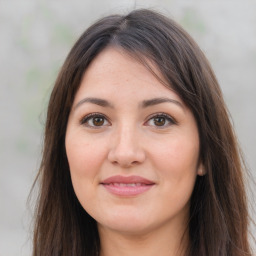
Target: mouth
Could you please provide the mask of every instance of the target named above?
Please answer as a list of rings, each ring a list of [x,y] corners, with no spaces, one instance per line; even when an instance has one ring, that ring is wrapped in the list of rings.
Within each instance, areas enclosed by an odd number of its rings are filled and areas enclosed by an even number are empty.
[[[124,196],[128,197],[135,196],[139,195],[151,189],[155,184],[155,182],[149,180],[139,176],[124,176],[116,175],[118,176],[113,176],[104,180],[100,183],[106,190],[112,194],[120,196]]]

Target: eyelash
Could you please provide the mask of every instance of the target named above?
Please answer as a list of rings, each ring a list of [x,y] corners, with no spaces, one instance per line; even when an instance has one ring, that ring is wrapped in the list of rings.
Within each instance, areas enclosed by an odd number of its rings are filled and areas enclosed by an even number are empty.
[[[81,125],[84,125],[91,128],[98,129],[102,127],[103,126],[97,126],[99,127],[91,125],[90,125],[87,123],[91,120],[93,120],[93,118],[103,118],[105,123],[105,121],[109,122],[106,116],[100,113],[92,113],[90,114],[89,114],[82,118],[80,122]]]
[[[167,127],[167,126],[171,126],[172,125],[177,124],[176,120],[169,115],[165,113],[156,113],[158,114],[154,114],[150,116],[149,117],[147,121],[144,123],[147,123],[155,118],[165,118],[165,121],[166,119],[169,123],[168,125],[164,124],[163,126],[158,126],[156,125],[154,126],[159,128],[157,129],[163,129]]]
[[[110,126],[108,125],[104,125],[104,124],[99,126],[91,125],[88,124],[88,122],[94,118],[101,118],[105,121],[102,122],[108,121],[106,122],[110,123],[107,117],[104,115],[100,113],[92,113],[87,115],[80,120],[80,124],[95,129],[99,129],[103,127],[104,126]],[[176,124],[177,124],[176,120],[169,115],[164,113],[156,113],[158,114],[153,114],[150,116],[149,116],[147,120],[144,124],[148,124],[147,123],[155,118],[165,118],[169,123],[170,124],[166,125],[166,120],[163,126],[158,126],[156,125],[154,126],[159,128],[157,129],[162,129],[167,127],[165,126],[170,126]]]

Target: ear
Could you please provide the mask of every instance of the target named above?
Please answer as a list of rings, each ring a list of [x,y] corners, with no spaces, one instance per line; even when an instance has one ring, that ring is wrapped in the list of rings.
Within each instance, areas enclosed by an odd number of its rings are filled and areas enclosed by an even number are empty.
[[[204,165],[200,162],[200,163],[197,170],[197,175],[202,176],[203,176],[207,173],[206,172]]]

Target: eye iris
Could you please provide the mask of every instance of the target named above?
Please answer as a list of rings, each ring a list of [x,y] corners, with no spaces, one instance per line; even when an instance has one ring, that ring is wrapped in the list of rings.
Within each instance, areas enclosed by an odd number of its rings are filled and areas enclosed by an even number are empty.
[[[154,120],[154,124],[157,126],[163,126],[165,123],[166,122],[165,117],[155,117]]]
[[[100,117],[94,117],[93,120],[93,125],[98,126],[100,126],[104,124],[104,118]]]

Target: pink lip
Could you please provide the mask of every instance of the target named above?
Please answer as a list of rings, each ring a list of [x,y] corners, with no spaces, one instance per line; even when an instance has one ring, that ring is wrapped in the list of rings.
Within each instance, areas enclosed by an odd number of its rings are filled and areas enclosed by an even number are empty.
[[[155,184],[154,182],[139,176],[124,176],[116,175],[118,176],[113,176],[106,179],[101,182],[100,184],[104,186],[110,193],[121,196],[135,196],[143,193],[147,191],[152,188]]]

